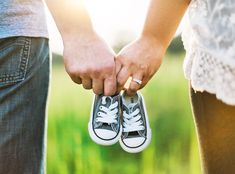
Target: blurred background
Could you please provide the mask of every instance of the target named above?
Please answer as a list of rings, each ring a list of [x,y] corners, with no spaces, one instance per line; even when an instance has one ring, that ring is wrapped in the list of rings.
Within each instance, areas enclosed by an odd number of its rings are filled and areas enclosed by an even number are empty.
[[[51,45],[53,56],[52,76],[49,103],[48,138],[47,163],[47,173],[50,174],[200,174],[200,168],[198,148],[188,94],[188,84],[183,75],[182,66],[183,59],[185,54],[179,34],[184,23],[183,21],[180,26],[175,37],[168,50],[162,65],[159,71],[142,91],[145,98],[152,131],[152,141],[148,148],[139,154],[130,154],[123,151],[118,144],[106,147],[95,144],[90,138],[87,129],[93,95],[91,91],[87,91],[72,82],[64,70],[62,56],[61,56],[63,49],[61,38],[49,13],[48,14],[49,18],[48,23],[50,29]],[[117,52],[124,46],[135,38],[141,31],[147,11],[149,0],[86,0],[86,5],[91,17],[96,30],[113,48]]]

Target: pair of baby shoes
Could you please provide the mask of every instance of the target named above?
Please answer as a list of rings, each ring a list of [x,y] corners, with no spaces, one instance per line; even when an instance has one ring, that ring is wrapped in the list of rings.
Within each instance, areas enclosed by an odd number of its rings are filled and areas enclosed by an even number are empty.
[[[91,139],[98,144],[103,145],[113,145],[119,141],[120,145],[126,152],[133,153],[137,153],[143,150],[147,147],[151,140],[151,130],[149,124],[148,117],[145,105],[144,99],[140,92],[137,92],[135,96],[127,96],[125,92],[124,93],[113,96],[95,95],[94,98],[88,128]]]

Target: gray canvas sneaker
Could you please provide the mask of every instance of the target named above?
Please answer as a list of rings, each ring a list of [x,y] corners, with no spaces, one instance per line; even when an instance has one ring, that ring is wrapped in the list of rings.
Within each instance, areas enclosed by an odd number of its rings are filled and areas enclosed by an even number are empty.
[[[130,153],[137,153],[145,149],[149,144],[151,140],[151,130],[149,124],[148,117],[145,105],[144,99],[140,92],[137,92],[136,95],[131,97],[126,95],[124,91],[121,98],[123,114],[123,123],[122,121],[123,128],[122,135],[120,141],[119,141],[122,148],[126,151]]]
[[[88,128],[91,139],[98,144],[103,145],[111,145],[116,143],[120,139],[122,127],[120,121],[120,95],[118,94],[119,95],[111,96],[95,95],[94,97],[93,104],[90,117],[90,120],[88,124]]]

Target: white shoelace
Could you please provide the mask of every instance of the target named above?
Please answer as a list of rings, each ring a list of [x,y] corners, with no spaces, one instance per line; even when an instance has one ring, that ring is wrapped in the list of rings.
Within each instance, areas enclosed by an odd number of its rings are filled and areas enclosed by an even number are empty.
[[[140,113],[140,111],[137,107],[137,109],[129,114],[127,114],[125,110],[123,113],[124,120],[123,124],[124,130],[122,131],[127,132],[140,131],[145,129],[146,128],[142,125],[144,121],[140,120],[141,116],[139,113]]]
[[[102,104],[99,108],[100,111],[96,114],[98,114],[98,117],[96,119],[97,122],[106,123],[108,124],[117,123],[117,118],[116,120],[118,111],[117,105],[118,107],[118,103],[117,101],[112,104],[108,107],[104,106],[106,103],[106,96],[103,96],[102,99],[101,104]]]

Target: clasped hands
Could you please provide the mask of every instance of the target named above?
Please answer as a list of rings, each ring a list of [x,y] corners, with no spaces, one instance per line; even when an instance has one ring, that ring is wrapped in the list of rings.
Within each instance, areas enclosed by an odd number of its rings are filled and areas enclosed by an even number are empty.
[[[157,40],[157,39],[149,35],[142,35],[137,39],[123,48],[117,55],[114,52],[95,32],[91,33],[85,34],[84,33],[77,36],[67,36],[64,40],[64,57],[65,69],[73,81],[78,84],[82,84],[85,89],[93,89],[94,94],[101,94],[109,96],[119,93],[123,89],[126,90],[128,95],[134,95],[136,91],[144,87],[158,69],[160,66],[165,50]],[[140,84],[135,81],[131,81],[128,89],[125,89],[124,86],[129,77],[139,80],[143,83]]]

